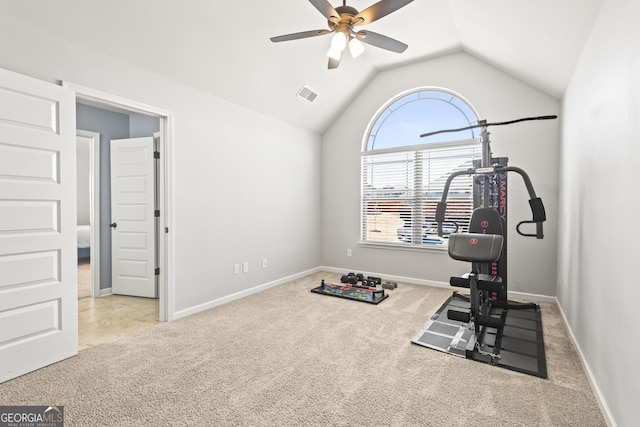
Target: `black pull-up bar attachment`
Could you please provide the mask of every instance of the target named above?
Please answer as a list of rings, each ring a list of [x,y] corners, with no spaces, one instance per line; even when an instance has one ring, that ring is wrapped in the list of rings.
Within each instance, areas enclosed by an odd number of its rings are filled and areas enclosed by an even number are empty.
[[[556,119],[558,115],[546,115],[544,116],[530,117],[513,120],[509,121],[501,122],[487,123],[483,121],[477,124],[462,128],[442,130],[421,134],[420,137],[425,137],[448,132],[455,132],[477,128],[481,127],[496,126],[512,124],[525,121],[542,120],[547,120]]]

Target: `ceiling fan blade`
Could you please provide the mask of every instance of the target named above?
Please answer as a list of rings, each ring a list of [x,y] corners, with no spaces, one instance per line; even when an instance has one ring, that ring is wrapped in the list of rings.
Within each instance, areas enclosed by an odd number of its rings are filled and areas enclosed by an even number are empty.
[[[414,0],[382,0],[365,9],[358,14],[353,19],[353,25],[358,26],[362,26],[367,25],[411,3]]]
[[[330,3],[326,0],[309,0],[311,4],[325,16],[330,21],[332,17],[336,20],[336,23],[340,21],[340,15]]]
[[[331,57],[329,57],[328,64],[328,69],[334,69],[338,67],[340,63],[340,61],[339,59],[335,59]]]
[[[399,53],[403,52],[407,49],[408,45],[399,41],[384,35],[377,33],[369,31],[359,31],[355,34],[357,39],[364,43],[377,47],[391,51]]]
[[[331,33],[332,31],[324,29],[319,30],[314,30],[295,33],[274,37],[269,38],[273,42],[278,42],[294,40],[299,39],[312,37],[324,35]]]

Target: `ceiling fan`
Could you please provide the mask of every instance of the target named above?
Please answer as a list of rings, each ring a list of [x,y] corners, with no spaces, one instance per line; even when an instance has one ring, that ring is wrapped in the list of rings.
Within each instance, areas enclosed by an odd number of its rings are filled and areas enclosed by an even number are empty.
[[[364,47],[361,42],[394,52],[401,53],[405,51],[408,45],[387,36],[370,31],[360,30],[356,32],[353,28],[367,25],[399,9],[412,2],[414,0],[382,0],[359,12],[354,8],[346,5],[346,0],[343,0],[343,5],[335,8],[326,0],[309,0],[311,4],[325,16],[328,21],[329,29],[323,29],[300,32],[269,38],[273,42],[279,42],[325,35],[334,33],[327,56],[329,57],[328,68],[333,69],[338,67],[342,52],[348,45],[352,56],[356,57],[364,52]]]

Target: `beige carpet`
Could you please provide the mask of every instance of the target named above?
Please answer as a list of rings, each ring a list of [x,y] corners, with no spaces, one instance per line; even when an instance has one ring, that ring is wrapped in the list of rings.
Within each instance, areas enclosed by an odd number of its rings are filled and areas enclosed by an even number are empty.
[[[338,275],[319,273],[171,323],[162,324],[80,352],[78,356],[0,385],[0,402],[4,405],[65,405],[66,426],[205,426],[454,426],[458,425],[543,426],[606,426],[556,306],[545,304],[542,311],[546,343],[549,379],[542,379],[474,362],[411,344],[410,339],[450,294],[450,290],[401,283],[388,299],[377,306],[309,293],[324,278],[335,283]]]

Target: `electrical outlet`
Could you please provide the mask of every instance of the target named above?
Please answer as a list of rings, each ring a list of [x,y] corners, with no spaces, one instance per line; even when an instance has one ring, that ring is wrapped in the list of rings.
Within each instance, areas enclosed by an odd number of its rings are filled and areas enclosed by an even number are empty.
[[[348,248],[350,249],[347,249],[347,257],[352,257],[352,249]]]
[[[244,262],[243,265],[243,273],[247,273],[249,270],[249,264],[248,262]]]
[[[234,272],[234,274],[239,274],[240,270],[240,265],[238,264],[234,264],[233,268]]]
[[[267,258],[263,258],[262,261],[262,268],[265,269],[266,269],[268,265],[267,260]]]

